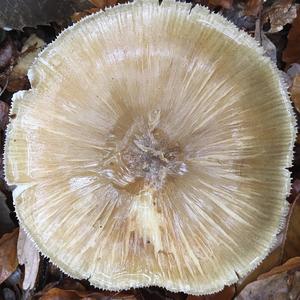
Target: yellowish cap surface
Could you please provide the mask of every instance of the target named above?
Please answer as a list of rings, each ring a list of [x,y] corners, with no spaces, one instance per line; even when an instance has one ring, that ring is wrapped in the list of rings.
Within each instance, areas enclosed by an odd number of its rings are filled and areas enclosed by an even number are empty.
[[[283,221],[286,209],[285,198],[290,188],[290,175],[287,169],[291,165],[293,144],[295,137],[295,121],[290,102],[277,70],[252,38],[219,15],[210,13],[206,8],[167,0],[160,3],[152,1],[135,1],[88,17],[66,30],[42,52],[29,71],[32,90],[15,93],[11,113],[15,115],[8,128],[5,150],[5,167],[7,183],[15,185],[14,198],[17,214],[21,224],[44,255],[68,274],[77,278],[86,278],[97,287],[114,290],[153,285],[194,294],[213,293],[234,282],[256,267],[267,254]]]

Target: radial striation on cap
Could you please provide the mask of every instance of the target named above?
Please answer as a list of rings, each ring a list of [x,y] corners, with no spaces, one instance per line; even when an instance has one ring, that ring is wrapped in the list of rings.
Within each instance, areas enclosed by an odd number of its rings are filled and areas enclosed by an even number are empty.
[[[193,294],[213,293],[234,282],[255,268],[268,253],[283,222],[286,209],[285,199],[290,187],[290,175],[287,168],[291,166],[293,144],[295,137],[295,120],[290,102],[277,70],[252,38],[219,15],[211,13],[204,7],[166,0],[161,3],[150,0],[121,5],[90,16],[67,29],[39,55],[29,72],[32,89],[14,94],[11,114],[15,115],[8,127],[5,149],[5,169],[7,183],[15,186],[14,195],[15,207],[20,222],[42,253],[65,272],[76,278],[86,278],[94,285],[103,289],[116,290],[153,285]]]

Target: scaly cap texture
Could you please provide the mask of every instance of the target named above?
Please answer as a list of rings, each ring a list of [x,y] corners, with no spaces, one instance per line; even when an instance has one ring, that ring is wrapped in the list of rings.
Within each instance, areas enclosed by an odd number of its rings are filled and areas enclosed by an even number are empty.
[[[265,57],[253,39],[219,15],[210,13],[206,8],[168,0],[159,3],[151,0],[122,5],[90,16],[66,30],[39,55],[29,72],[32,89],[14,94],[11,113],[14,117],[8,127],[5,151],[5,167],[7,183],[15,185],[14,198],[17,214],[21,224],[35,242],[40,250],[65,272],[76,278],[86,278],[97,287],[114,290],[153,285],[161,286],[173,291],[181,291],[193,294],[213,293],[236,281],[254,268],[267,254],[282,223],[286,208],[285,197],[289,191],[290,177],[287,167],[291,165],[293,143],[295,138],[295,121],[290,103],[275,66]]]

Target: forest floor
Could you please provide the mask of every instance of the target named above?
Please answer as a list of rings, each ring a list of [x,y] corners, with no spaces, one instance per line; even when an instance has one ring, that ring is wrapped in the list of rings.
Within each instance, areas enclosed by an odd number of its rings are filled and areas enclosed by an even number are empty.
[[[292,172],[292,190],[287,200],[290,204],[290,210],[287,219],[286,226],[278,236],[278,242],[262,264],[245,278],[240,278],[239,282],[214,295],[206,296],[191,296],[181,293],[174,293],[155,287],[135,289],[117,293],[102,291],[91,286],[87,281],[71,279],[38,253],[19,226],[14,211],[11,190],[5,183],[1,155],[0,162],[0,300],[29,299],[103,299],[125,299],[129,300],[140,299],[162,300],[166,299],[183,300],[212,299],[216,300],[243,299],[300,299],[300,141],[298,138],[295,148],[295,157]],[[53,8],[53,1],[47,0],[40,1],[30,0],[17,1],[13,6],[11,0],[1,1],[0,16],[0,123],[2,150],[5,137],[5,129],[9,119],[9,110],[13,93],[30,88],[26,72],[39,51],[56,37],[64,28],[83,17],[111,5],[115,5],[118,1],[110,0],[69,0],[57,1],[57,7]],[[188,2],[206,5],[213,11],[218,12],[254,37],[265,50],[265,55],[269,56],[277,65],[288,87],[298,120],[300,109],[300,4],[291,0],[266,1],[258,0],[201,0]]]

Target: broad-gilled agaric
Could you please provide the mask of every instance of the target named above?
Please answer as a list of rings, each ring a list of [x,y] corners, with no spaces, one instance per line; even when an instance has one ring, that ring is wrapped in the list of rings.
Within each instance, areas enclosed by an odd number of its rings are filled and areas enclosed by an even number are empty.
[[[290,175],[287,168],[291,166],[293,144],[295,137],[295,121],[290,101],[277,69],[252,38],[219,15],[209,12],[207,8],[168,0],[162,2],[147,0],[121,5],[90,16],[67,29],[39,55],[29,72],[32,90],[19,92],[14,95],[5,148],[5,169],[7,182],[15,187],[13,195],[17,214],[21,224],[43,254],[70,276],[87,279],[94,285],[103,289],[116,290],[155,285],[192,294],[213,293],[234,282],[255,268],[268,253],[283,222],[287,207],[285,199],[290,187]]]

